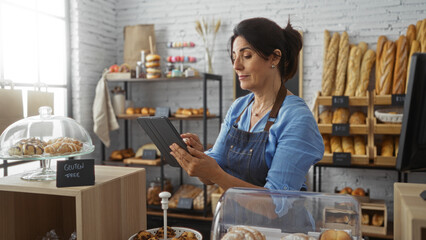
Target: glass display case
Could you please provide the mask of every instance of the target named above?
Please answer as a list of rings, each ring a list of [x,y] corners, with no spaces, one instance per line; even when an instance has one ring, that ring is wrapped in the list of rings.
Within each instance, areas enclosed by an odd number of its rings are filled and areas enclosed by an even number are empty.
[[[217,206],[212,225],[211,232],[212,239],[216,240],[221,239],[242,239],[247,238],[262,239],[278,239],[287,240],[296,239],[307,239],[311,240],[318,239],[324,240],[335,239],[350,239],[354,240],[361,239],[361,212],[359,203],[356,199],[349,195],[293,191],[259,189],[243,188],[230,188],[221,197]]]
[[[56,172],[50,168],[50,160],[53,159],[65,158],[87,154],[95,150],[90,136],[86,130],[77,122],[71,118],[60,116],[53,116],[51,107],[40,107],[39,111],[40,115],[35,116],[22,119],[12,124],[4,130],[0,137],[0,159],[7,160],[41,160],[41,169],[24,174],[22,178],[28,180],[54,180],[56,176]]]

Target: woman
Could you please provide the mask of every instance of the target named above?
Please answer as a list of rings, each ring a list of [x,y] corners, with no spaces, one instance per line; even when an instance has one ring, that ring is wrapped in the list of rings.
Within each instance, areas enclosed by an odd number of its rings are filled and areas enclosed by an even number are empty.
[[[219,135],[213,148],[204,153],[202,145],[198,137],[190,133],[182,134],[188,145],[188,153],[176,144],[170,145],[171,153],[189,175],[198,177],[206,184],[217,184],[225,190],[232,187],[243,187],[294,190],[299,190],[304,187],[305,177],[310,167],[322,158],[324,150],[323,142],[316,123],[311,112],[302,99],[294,95],[284,87],[284,83],[292,77],[297,70],[298,62],[298,55],[302,47],[301,35],[291,27],[290,22],[284,30],[273,21],[263,18],[252,18],[240,22],[234,29],[234,33],[230,40],[231,58],[234,68],[239,77],[241,88],[251,91],[251,93],[234,101],[227,113]]]

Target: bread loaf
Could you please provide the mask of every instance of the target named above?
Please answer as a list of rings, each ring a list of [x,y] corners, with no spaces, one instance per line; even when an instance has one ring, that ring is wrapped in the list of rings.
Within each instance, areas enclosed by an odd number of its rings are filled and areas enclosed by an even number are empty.
[[[330,136],[326,134],[323,134],[322,137],[323,137],[323,141],[325,150],[324,149],[324,154],[330,154],[331,152],[330,140]]]
[[[416,40],[420,42],[421,42],[421,32],[423,21],[424,20],[418,20],[416,24]]]
[[[409,55],[409,59],[407,69],[407,74],[406,85],[405,89],[407,92],[409,77],[411,65],[411,57],[414,53],[419,52],[421,51],[420,47],[420,43],[416,40],[414,40],[411,45],[411,47]]]
[[[367,94],[368,87],[370,78],[370,74],[372,69],[373,64],[374,64],[376,56],[375,52],[373,50],[369,49],[364,55],[361,64],[360,82],[359,83],[356,89],[355,96],[366,96]]]
[[[349,119],[349,124],[366,124],[366,117],[364,113],[362,112],[357,111],[357,112],[352,113]]]
[[[335,124],[344,124],[348,123],[349,117],[349,110],[346,108],[338,108],[333,112],[333,116],[332,123]]]
[[[383,54],[383,49],[385,42],[386,44],[387,38],[384,36],[379,36],[377,44],[376,55],[376,64],[375,81],[376,79],[375,90],[376,94],[380,93],[379,92],[379,86],[380,80],[379,82],[380,77],[381,61],[381,57]]]
[[[330,41],[331,36],[329,31],[328,30],[324,30],[324,41],[323,58],[323,77],[324,75],[326,66],[325,63],[326,63],[327,51]]]
[[[320,236],[319,240],[352,240],[352,239],[348,233],[344,231],[340,230],[336,230],[328,229],[330,230],[325,230]]]
[[[419,41],[421,46],[421,52],[424,53],[426,52],[426,20],[425,18],[422,22],[422,24],[421,29],[419,35],[420,33],[420,37]]]
[[[332,122],[333,114],[331,110],[324,110],[324,112],[323,110],[319,116],[319,123],[324,124],[331,124]]]
[[[397,41],[396,56],[394,71],[393,77],[392,94],[401,94],[405,93],[405,83],[407,71],[408,57],[408,49],[406,37],[402,34]]]
[[[332,136],[330,139],[331,149],[332,153],[337,152],[343,152],[341,140],[341,137],[337,136]]]
[[[378,86],[378,90],[376,89],[378,93],[378,95],[386,95],[391,93],[392,82],[392,78],[394,66],[395,58],[396,46],[394,45],[396,44],[391,41],[387,41],[384,46],[383,48],[383,52],[380,61],[380,67],[379,69],[380,73],[380,78],[375,80],[379,81]]]
[[[399,155],[398,154],[399,146],[399,136],[395,136],[394,141],[395,156]]]
[[[347,32],[343,32],[341,37],[340,39],[338,57],[337,66],[336,79],[335,88],[333,92],[334,97],[335,96],[341,96],[344,94],[345,88],[346,75],[348,62],[349,54],[349,38]]]
[[[324,73],[323,75],[324,77],[322,81],[322,95],[325,96],[329,96],[332,94],[332,90],[334,85],[334,81],[336,72],[336,65],[338,53],[338,51],[340,36],[337,32],[335,32],[332,37],[329,45],[327,51],[327,57],[324,68]]]
[[[387,156],[391,157],[393,156],[394,148],[394,141],[393,136],[387,135],[386,134],[383,138],[382,142],[381,155],[382,156]]]
[[[411,45],[414,40],[416,40],[416,29],[415,25],[411,24],[410,24],[407,29],[406,35],[408,48],[408,52],[412,51],[411,50]]]
[[[362,58],[368,49],[368,46],[366,42],[360,42],[358,45],[358,47],[361,51],[361,58]]]
[[[350,52],[348,66],[348,75],[345,93],[345,96],[355,96],[355,91],[357,86],[359,82],[360,74],[361,53],[361,50],[357,47],[353,47]]]
[[[342,146],[343,152],[351,153],[353,155],[355,154],[354,145],[353,137],[349,136],[343,136],[342,139]]]
[[[355,136],[354,137],[354,145],[355,155],[366,155],[366,148],[365,141],[363,136],[359,136],[357,135]]]

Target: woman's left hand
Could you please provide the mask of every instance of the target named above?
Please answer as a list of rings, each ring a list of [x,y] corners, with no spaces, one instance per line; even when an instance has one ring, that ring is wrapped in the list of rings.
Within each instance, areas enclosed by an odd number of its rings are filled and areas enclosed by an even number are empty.
[[[189,153],[175,143],[170,146],[171,151],[170,154],[175,157],[183,169],[187,172],[189,176],[194,177],[198,177],[209,181],[214,183],[216,179],[220,173],[221,169],[219,165],[217,164],[216,160],[202,152],[197,150],[191,146],[187,146]]]

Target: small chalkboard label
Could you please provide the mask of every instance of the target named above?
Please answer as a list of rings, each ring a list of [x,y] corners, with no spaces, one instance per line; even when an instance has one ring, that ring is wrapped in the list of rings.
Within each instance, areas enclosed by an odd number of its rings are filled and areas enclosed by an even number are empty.
[[[333,124],[332,127],[332,135],[335,136],[349,136],[349,124]]]
[[[391,99],[391,105],[394,106],[404,106],[405,98],[406,95],[404,94],[392,94]]]
[[[168,107],[157,107],[156,110],[155,115],[156,117],[160,117],[164,116],[166,117],[170,117],[170,108]]]
[[[345,108],[349,107],[349,97],[347,96],[332,96],[332,107],[345,107]]]
[[[94,159],[85,159],[83,160],[71,160],[57,161],[57,169],[56,186],[58,187],[85,186],[94,185],[95,181],[94,168]]]
[[[346,153],[342,152],[336,153],[338,152],[334,152],[333,155],[333,165],[340,166],[350,166],[351,164],[351,153]]]
[[[183,197],[179,198],[178,205],[177,203],[177,208],[186,209],[192,209],[193,205],[193,199],[191,198],[181,198]]]
[[[154,149],[145,149],[143,150],[142,159],[153,160],[155,160],[157,158],[156,155],[156,150]]]

